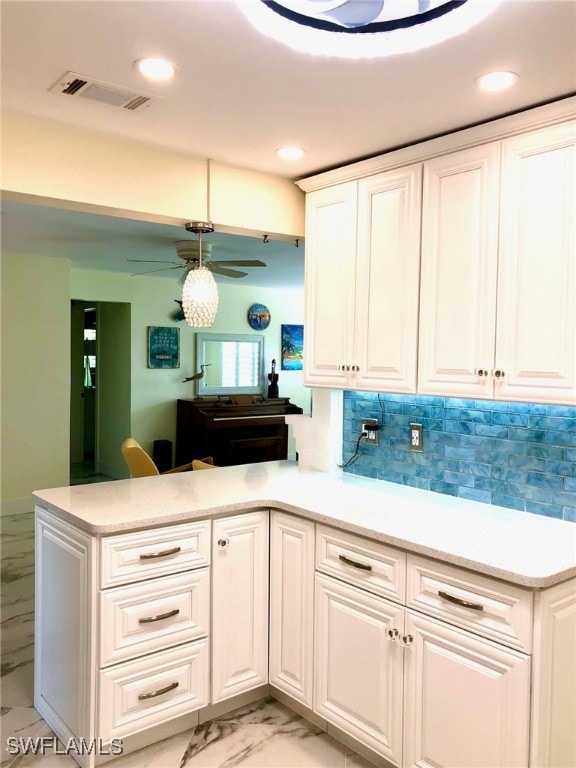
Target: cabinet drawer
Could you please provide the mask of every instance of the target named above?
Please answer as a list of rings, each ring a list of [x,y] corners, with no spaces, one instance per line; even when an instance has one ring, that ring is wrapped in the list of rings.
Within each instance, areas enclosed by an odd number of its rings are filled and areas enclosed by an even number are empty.
[[[171,650],[151,655],[138,660],[114,666],[100,673],[99,717],[96,732],[106,734],[107,738],[120,738],[205,706],[208,702],[209,659],[208,640],[204,639]]]
[[[363,588],[377,594],[399,602],[404,602],[406,574],[406,555],[402,552],[375,541],[317,524],[316,551],[316,568],[321,571],[346,582]]]
[[[533,607],[531,591],[484,576],[471,573],[459,568],[408,554],[407,597],[407,606],[511,647],[530,653],[532,646],[532,619]]]
[[[162,578],[108,590],[100,593],[100,667],[175,645],[195,640],[207,635],[209,630],[210,580],[208,567],[175,576]]]
[[[118,535],[102,539],[101,546],[101,569],[100,580],[102,588],[133,582],[209,565],[210,561],[210,521],[195,522]]]

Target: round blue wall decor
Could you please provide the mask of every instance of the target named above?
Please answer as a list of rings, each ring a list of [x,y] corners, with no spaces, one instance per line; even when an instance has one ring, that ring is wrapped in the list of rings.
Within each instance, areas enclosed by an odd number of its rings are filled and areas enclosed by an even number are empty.
[[[267,328],[270,322],[271,317],[269,309],[265,305],[256,303],[249,308],[247,317],[250,327],[256,330],[263,330]]]

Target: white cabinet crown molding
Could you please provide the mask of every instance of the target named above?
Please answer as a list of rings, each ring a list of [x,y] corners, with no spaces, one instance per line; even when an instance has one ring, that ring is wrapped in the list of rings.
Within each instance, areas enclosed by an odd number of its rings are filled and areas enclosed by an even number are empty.
[[[297,185],[306,193],[321,189],[348,181],[355,180],[381,172],[413,163],[420,162],[455,151],[511,137],[517,134],[567,121],[576,116],[576,96],[571,96],[548,104],[524,110],[520,112],[466,128],[458,129],[437,137],[415,143],[321,173],[296,181]]]

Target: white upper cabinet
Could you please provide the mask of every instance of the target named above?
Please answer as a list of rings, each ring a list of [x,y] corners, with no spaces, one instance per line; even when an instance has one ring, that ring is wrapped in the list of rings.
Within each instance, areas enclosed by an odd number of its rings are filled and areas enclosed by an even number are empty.
[[[576,126],[572,108],[552,105],[402,149],[300,182],[306,193],[306,247],[304,383],[310,386],[573,405],[576,401]]]
[[[356,250],[357,183],[354,181],[312,193],[306,197],[306,228],[305,321],[306,343],[304,361],[304,384],[311,386],[345,387],[353,355]]]
[[[416,372],[420,251],[420,217],[422,189],[420,164],[393,171],[359,181],[358,192],[358,235],[356,295],[356,359],[359,369],[356,374],[355,386],[360,389],[404,393],[416,392]]]
[[[495,368],[504,374],[496,381],[496,396],[501,399],[528,401],[541,400],[553,403],[576,403],[576,252],[575,229],[576,123],[571,122],[507,140],[502,143],[502,174],[497,326]]]
[[[423,207],[418,392],[425,394],[488,397],[492,395],[495,326],[499,189],[499,143],[493,143],[430,160],[424,164],[424,192]]]
[[[575,213],[576,124],[566,123],[498,142],[458,152],[425,162],[424,181],[419,366],[419,393],[570,404],[576,402],[576,251],[574,219]]]
[[[314,192],[307,196],[306,346],[304,378],[307,385],[395,392],[415,392],[416,372],[421,184],[421,166],[415,165]]]

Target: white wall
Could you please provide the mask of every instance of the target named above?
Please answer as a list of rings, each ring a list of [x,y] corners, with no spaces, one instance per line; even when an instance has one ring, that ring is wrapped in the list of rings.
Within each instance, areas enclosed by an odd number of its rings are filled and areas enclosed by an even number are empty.
[[[205,220],[208,215],[206,160],[64,126],[19,115],[2,114],[2,187],[5,194],[34,200],[45,205],[56,205],[144,220],[163,221],[179,224],[192,220]],[[287,238],[302,237],[304,232],[304,193],[288,179],[236,167],[214,164],[211,175],[210,218],[220,231],[276,234]]]

